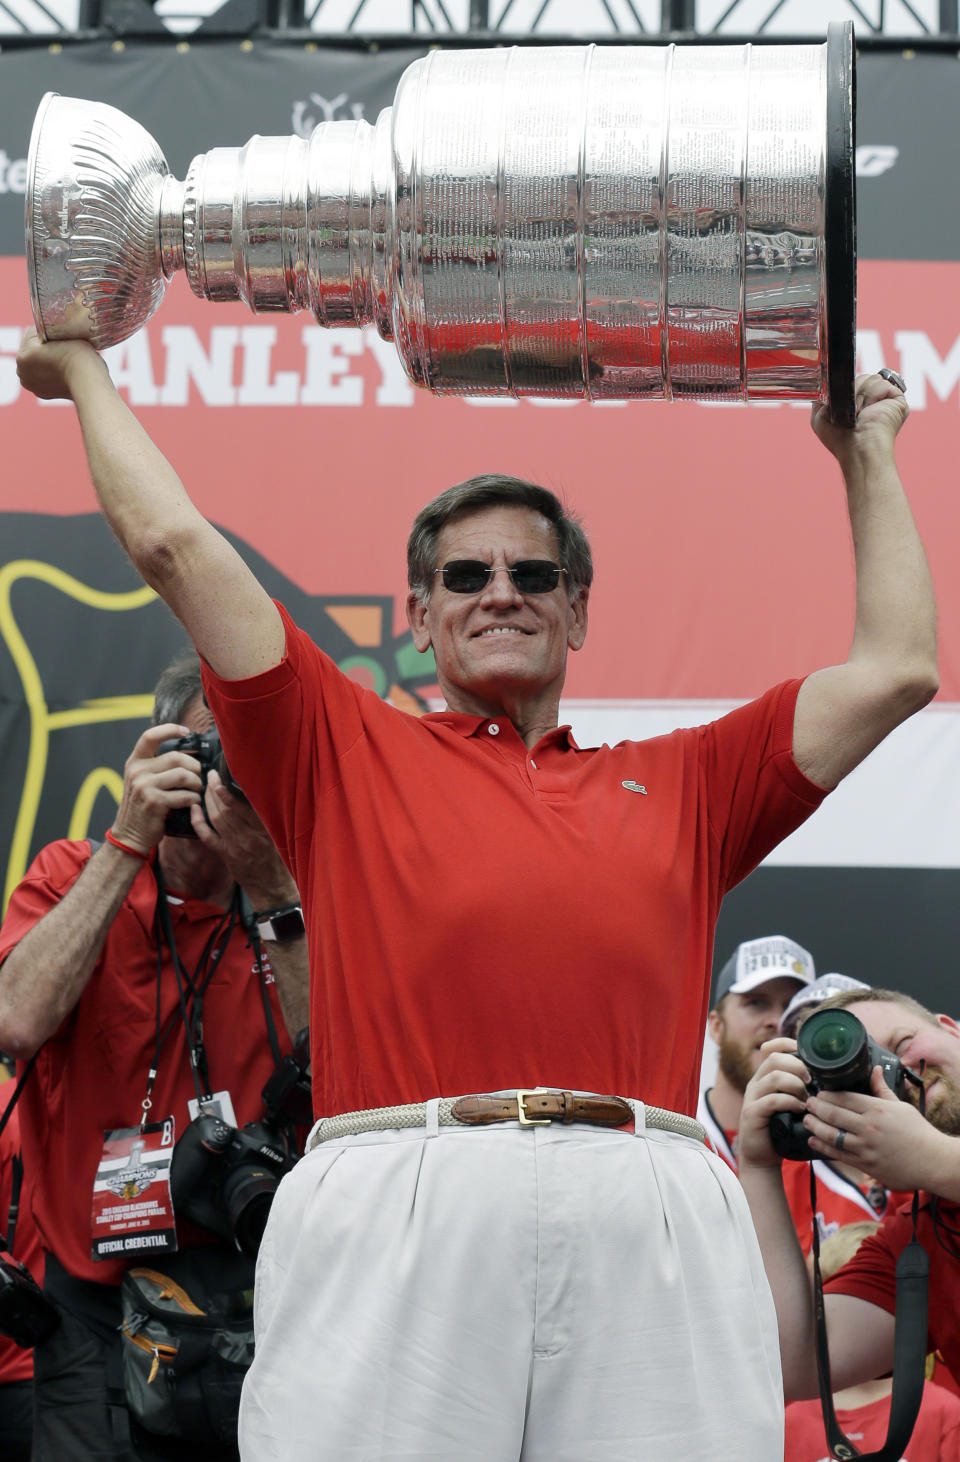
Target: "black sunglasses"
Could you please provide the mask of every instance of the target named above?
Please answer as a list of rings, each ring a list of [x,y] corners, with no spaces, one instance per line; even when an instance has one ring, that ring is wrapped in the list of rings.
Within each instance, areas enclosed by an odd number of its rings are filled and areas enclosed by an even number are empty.
[[[441,575],[445,588],[452,592],[462,594],[474,594],[482,592],[488,586],[498,569],[479,561],[463,559],[449,562],[434,572]],[[516,589],[522,594],[546,594],[557,586],[562,570],[560,566],[550,561],[533,559],[520,561],[506,568]]]

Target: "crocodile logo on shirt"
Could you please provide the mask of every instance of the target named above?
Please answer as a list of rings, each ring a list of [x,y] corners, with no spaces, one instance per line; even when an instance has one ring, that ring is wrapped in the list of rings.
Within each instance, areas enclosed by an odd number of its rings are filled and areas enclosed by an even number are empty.
[[[647,795],[647,790],[645,786],[631,779],[626,779],[621,782],[621,786],[626,790],[645,795]]]

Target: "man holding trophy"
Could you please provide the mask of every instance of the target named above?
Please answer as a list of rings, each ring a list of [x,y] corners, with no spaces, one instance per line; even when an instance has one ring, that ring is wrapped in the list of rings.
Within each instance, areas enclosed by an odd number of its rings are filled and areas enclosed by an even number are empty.
[[[27,335],[18,361],[22,383],[39,397],[74,401],[102,511],[133,564],[181,621],[205,662],[205,689],[233,772],[263,820],[300,888],[309,940],[315,1125],[306,1155],[280,1186],[258,1259],[256,1357],[244,1390],[240,1444],[247,1462],[414,1462],[585,1462],[680,1455],[717,1462],[769,1462],[782,1451],[783,1410],[775,1315],[744,1197],[693,1118],[716,918],[722,896],[818,806],[824,795],[937,689],[934,603],[924,555],[894,463],[894,441],[908,413],[899,377],[851,377],[846,425],[816,384],[813,429],[844,472],[857,565],[856,625],[847,662],[780,685],[710,725],[643,742],[582,750],[558,721],[568,652],[585,643],[592,565],[584,533],[552,492],[497,472],[453,486],[419,513],[408,542],[408,616],[416,648],[434,653],[446,710],[415,719],[348,680],[275,603],[203,514],[117,394],[97,351],[66,329]],[[551,380],[593,393],[616,378],[614,326],[584,332],[584,350],[550,355]],[[181,207],[192,249],[218,210],[198,203],[206,184],[196,171],[183,198],[164,183],[160,239],[171,262],[181,252],[171,220]],[[204,286],[233,266],[210,232],[208,268],[195,251],[191,282]],[[552,326],[525,327],[523,369],[535,376]],[[781,356],[819,372],[779,311]],[[697,313],[688,300],[672,385],[682,395],[682,351],[697,339]],[[475,374],[489,368],[488,337],[459,333]],[[411,352],[443,349],[420,319]],[[763,393],[789,368],[766,359]],[[511,249],[487,249],[495,280]],[[517,341],[501,355],[517,385]],[[280,277],[266,269],[246,276],[258,287]],[[757,248],[757,270],[783,265]]]
[[[934,609],[924,557],[894,465],[892,444],[907,412],[901,389],[876,375],[858,382],[858,426],[836,429],[817,407],[814,426],[846,474],[857,561],[857,620],[849,661],[789,683],[701,730],[585,753],[556,725],[566,657],[586,637],[590,566],[576,530],[542,490],[493,478],[452,490],[421,514],[411,547],[410,623],[419,649],[433,648],[449,710],[415,721],[347,681],[274,604],[230,546],[192,505],[178,479],[122,402],[89,344],[26,339],[20,379],[39,396],[74,400],[103,511],[138,571],[168,601],[206,661],[206,690],[235,773],[265,821],[301,889],[311,948],[315,1112],[350,1117],[316,1144],[281,1187],[260,1256],[257,1355],[245,1392],[241,1440],[248,1458],[471,1457],[528,1456],[614,1458],[625,1434],[655,1453],[682,1434],[689,1455],[769,1462],[782,1422],[774,1316],[740,1189],[690,1123],[718,901],[880,741],[936,691]],[[416,544],[434,546],[421,575]]]

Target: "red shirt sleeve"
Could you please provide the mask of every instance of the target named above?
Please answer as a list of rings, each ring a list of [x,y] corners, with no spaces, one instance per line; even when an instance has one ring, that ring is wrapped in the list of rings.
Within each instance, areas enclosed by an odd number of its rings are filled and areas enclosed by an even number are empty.
[[[866,1238],[846,1265],[824,1284],[825,1293],[844,1294],[863,1299],[892,1314],[895,1310],[896,1286],[896,1262],[901,1251],[910,1238],[912,1227],[909,1216],[894,1214],[884,1220],[876,1233]]]
[[[222,739],[229,770],[258,812],[288,867],[294,868],[296,840],[312,836],[317,799],[339,784],[341,760],[362,737],[369,717],[400,717],[404,715],[373,692],[351,681],[278,604],[286,635],[285,659],[259,676],[238,680],[224,680],[203,664],[204,691]]]
[[[0,964],[16,945],[63,897],[79,876],[91,856],[89,842],[61,840],[46,846],[40,851],[11,897],[0,933]]]
[[[747,876],[780,841],[810,816],[828,793],[812,782],[798,768],[792,754],[794,714],[801,680],[788,680],[773,688],[761,697],[700,728],[700,755],[711,830],[720,843],[720,889],[721,895]]]

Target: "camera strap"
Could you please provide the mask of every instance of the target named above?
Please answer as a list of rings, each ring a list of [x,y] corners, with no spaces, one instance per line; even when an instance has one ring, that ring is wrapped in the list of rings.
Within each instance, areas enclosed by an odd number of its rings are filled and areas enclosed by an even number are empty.
[[[27,1081],[39,1056],[39,1048],[29,1059],[26,1063],[8,1103],[0,1118],[0,1136],[6,1128]]]
[[[0,1234],[0,1249],[5,1249],[12,1254],[14,1248],[17,1222],[19,1214],[19,1205],[24,1172],[22,1154],[18,1152],[11,1158],[11,1198],[8,1213],[6,1236]]]
[[[19,1202],[23,1176],[22,1154],[18,1152],[12,1158],[11,1200],[8,1212],[6,1233],[0,1232],[0,1250],[5,1249],[12,1254],[19,1208]],[[0,1136],[5,1130],[39,1055],[39,1048],[28,1060],[18,1080],[8,1103],[0,1118]]]
[[[917,1238],[919,1195],[915,1191],[912,1210],[913,1230],[911,1240],[900,1253],[896,1267],[896,1287],[893,1380],[887,1435],[879,1451],[863,1454],[848,1440],[838,1423],[833,1402],[823,1288],[819,1257],[820,1246],[819,1227],[815,1217],[813,1229],[813,1258],[817,1372],[825,1431],[832,1456],[839,1459],[861,1458],[863,1462],[900,1462],[912,1434],[920,1407],[926,1375],[929,1258]],[[815,1214],[816,1198],[816,1177],[810,1164],[811,1201]]]
[[[203,1038],[203,997],[217,969],[241,914],[241,891],[236,884],[230,905],[211,934],[192,973],[185,969],[178,954],[163,873],[157,859],[152,867],[158,890],[156,913],[158,944],[158,961],[155,1056],[149,1073],[145,1103],[149,1103],[151,1091],[156,1078],[161,1050],[177,1021],[182,1020],[187,1039],[191,1070],[198,1102],[201,1106],[213,1094]],[[179,1008],[167,1022],[166,1028],[161,1028],[161,989],[164,942],[169,950],[178,986]]]

